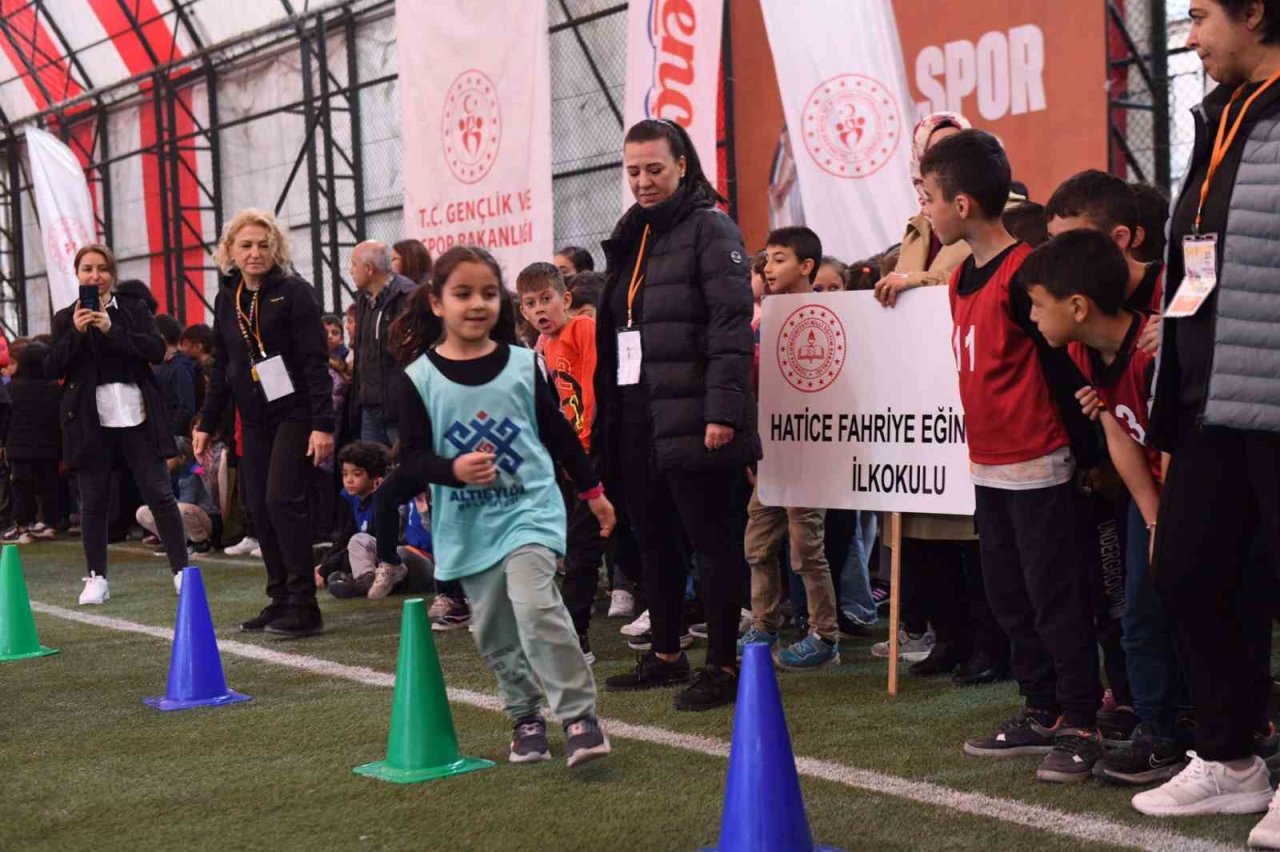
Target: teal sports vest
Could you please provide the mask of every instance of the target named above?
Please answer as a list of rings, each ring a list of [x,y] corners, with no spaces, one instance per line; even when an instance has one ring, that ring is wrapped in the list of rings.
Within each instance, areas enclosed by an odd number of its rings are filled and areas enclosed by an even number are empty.
[[[557,484],[554,464],[539,436],[535,409],[535,375],[538,368],[533,351],[511,346],[507,366],[495,379],[481,386],[463,385],[448,380],[424,354],[404,369],[422,399],[432,425],[435,454],[450,459],[475,451],[494,451],[498,476],[490,485],[455,488],[433,484],[431,508],[436,580],[452,580],[489,570],[521,546],[539,543],[561,556],[565,553],[566,509]]]

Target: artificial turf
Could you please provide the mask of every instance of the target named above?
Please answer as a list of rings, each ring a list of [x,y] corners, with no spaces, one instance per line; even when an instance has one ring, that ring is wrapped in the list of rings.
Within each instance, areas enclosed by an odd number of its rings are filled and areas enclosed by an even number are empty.
[[[0,665],[0,849],[221,849],[688,850],[714,845],[718,833],[725,768],[723,759],[620,738],[611,757],[578,770],[565,768],[561,735],[552,727],[553,762],[530,767],[504,763],[509,725],[500,714],[461,705],[453,710],[462,753],[498,761],[494,769],[421,785],[395,786],[353,775],[350,768],[384,756],[390,709],[390,690],[223,654],[227,682],[255,701],[230,707],[161,714],[140,701],[164,691],[170,648],[161,640],[36,614],[42,643],[62,650],[57,656]],[[1066,787],[1035,782],[1035,759],[983,760],[961,754],[963,738],[991,730],[1018,705],[1011,683],[961,690],[944,681],[903,677],[898,698],[885,695],[885,663],[869,656],[870,639],[842,642],[843,665],[817,674],[779,674],[796,754],[1076,813],[1241,845],[1256,817],[1219,817],[1153,822],[1128,806],[1133,791],[1095,783]],[[802,784],[815,840],[848,849],[1078,849],[1082,841],[804,777]],[[327,633],[294,643],[237,632],[234,625],[262,606],[262,566],[241,560],[207,559],[202,570],[219,637],[394,673],[401,601],[336,601],[321,593]],[[177,602],[165,566],[135,547],[112,546],[111,601],[89,612],[156,626],[171,627]],[[731,709],[689,715],[672,710],[669,690],[625,695],[601,693],[601,716],[728,740],[732,723]],[[21,548],[30,597],[44,603],[75,608],[83,562],[78,542],[67,541]],[[493,693],[493,676],[482,667],[466,630],[434,635],[449,686]],[[591,630],[597,680],[627,669],[635,660],[617,629],[622,622],[598,617]]]

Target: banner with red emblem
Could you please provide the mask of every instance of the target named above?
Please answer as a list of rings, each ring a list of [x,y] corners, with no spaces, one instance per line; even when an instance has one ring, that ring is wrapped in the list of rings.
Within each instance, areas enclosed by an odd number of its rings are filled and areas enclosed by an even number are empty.
[[[705,173],[713,186],[717,185],[717,106],[723,21],[723,0],[634,0],[628,8],[628,44],[625,98],[625,122],[627,127],[645,119],[666,119],[683,127],[688,131],[698,153]],[[624,208],[635,202],[624,182]]]
[[[952,342],[952,324],[947,287],[929,287],[907,293],[893,310],[881,307],[869,291],[769,296],[764,300],[760,342],[759,432],[765,452],[758,471],[759,497],[765,505],[972,515],[975,502]]]
[[[553,235],[548,24],[546,3],[503,0],[475,3],[464,0],[396,0],[403,176],[405,237],[420,238],[435,258],[454,245],[478,245],[496,255],[512,288],[517,273],[531,262],[551,259]],[[429,49],[424,48],[423,33],[430,33]]]
[[[791,0],[760,0],[800,186],[805,224],[821,235],[825,253],[849,260],[871,256],[901,239],[903,225],[920,207],[910,180],[909,165],[915,109],[908,84],[891,0],[860,0],[838,3],[798,2]]]

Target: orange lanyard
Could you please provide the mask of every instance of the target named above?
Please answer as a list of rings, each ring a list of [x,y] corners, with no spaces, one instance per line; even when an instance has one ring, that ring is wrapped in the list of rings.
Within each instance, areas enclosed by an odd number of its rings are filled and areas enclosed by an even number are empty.
[[[1244,86],[1239,87],[1232,96],[1222,117],[1217,131],[1205,180],[1202,186],[1194,226],[1194,232],[1199,235],[1203,209],[1208,197],[1213,179],[1240,131],[1244,119],[1251,105],[1280,78],[1280,72],[1276,72],[1245,101],[1228,133],[1227,128],[1230,111],[1243,94]]]
[[[650,229],[647,224],[642,235],[642,240],[629,286],[627,303],[628,317],[627,328],[633,327],[633,307],[636,296],[644,278],[640,273]]]

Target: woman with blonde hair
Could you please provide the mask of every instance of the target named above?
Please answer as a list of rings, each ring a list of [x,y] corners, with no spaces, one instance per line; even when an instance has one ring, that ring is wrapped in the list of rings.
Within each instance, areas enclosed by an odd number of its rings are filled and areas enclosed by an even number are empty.
[[[307,491],[311,465],[320,465],[332,454],[334,422],[326,336],[321,319],[321,307],[312,287],[292,270],[289,240],[273,214],[248,208],[237,213],[225,227],[214,258],[224,275],[214,306],[214,363],[200,420],[193,435],[193,449],[198,456],[210,439],[202,424],[217,424],[233,399],[242,425],[241,482],[266,566],[270,603],[257,616],[241,624],[241,629],[297,637],[319,634],[324,626],[315,598]]]
[[[164,360],[165,344],[144,297],[117,290],[117,264],[110,248],[97,244],[81,247],[73,261],[80,286],[97,288],[91,300],[87,294],[55,314],[52,326],[53,342],[46,370],[49,377],[63,380],[59,411],[65,465],[78,473],[83,544],[88,572],[79,601],[80,605],[101,605],[110,598],[106,572],[112,472],[122,463],[129,468],[140,494],[153,514],[177,587],[181,584],[181,571],[188,559],[184,527],[164,459],[178,454],[161,393],[151,366]]]

